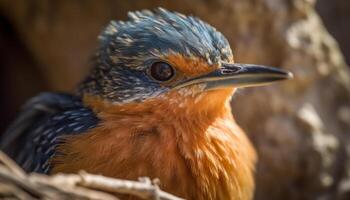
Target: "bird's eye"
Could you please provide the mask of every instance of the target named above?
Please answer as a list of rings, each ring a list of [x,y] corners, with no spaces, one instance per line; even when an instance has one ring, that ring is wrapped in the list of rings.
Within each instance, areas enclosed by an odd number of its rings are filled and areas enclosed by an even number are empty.
[[[158,81],[167,81],[171,79],[174,75],[175,74],[174,71],[173,67],[167,63],[163,62],[156,62],[152,64],[149,71],[150,76],[154,79]]]

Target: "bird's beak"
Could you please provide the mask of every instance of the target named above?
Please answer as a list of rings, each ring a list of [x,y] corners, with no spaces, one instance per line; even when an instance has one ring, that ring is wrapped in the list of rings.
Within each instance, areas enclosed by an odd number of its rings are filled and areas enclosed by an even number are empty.
[[[177,89],[192,85],[200,84],[205,86],[205,90],[209,90],[221,88],[232,88],[257,86],[269,84],[273,82],[278,81],[289,79],[293,77],[293,73],[276,68],[258,65],[248,64],[235,64],[224,64],[218,69],[210,73],[197,77],[187,80],[175,86],[174,88]]]

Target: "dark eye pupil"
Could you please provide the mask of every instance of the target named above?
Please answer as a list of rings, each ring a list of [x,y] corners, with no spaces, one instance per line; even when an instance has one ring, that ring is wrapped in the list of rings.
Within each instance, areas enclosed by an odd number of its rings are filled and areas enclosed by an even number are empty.
[[[157,63],[153,63],[150,70],[150,75],[156,80],[161,81],[165,81],[169,80],[173,77],[174,73],[174,71],[172,67],[168,64],[163,62],[155,62]]]

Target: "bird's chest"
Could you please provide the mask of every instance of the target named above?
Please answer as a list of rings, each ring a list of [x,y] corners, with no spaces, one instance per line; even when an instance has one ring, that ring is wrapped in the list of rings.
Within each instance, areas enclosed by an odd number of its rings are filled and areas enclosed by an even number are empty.
[[[81,169],[91,172],[124,179],[135,179],[146,176],[152,178],[159,178],[163,190],[188,199],[249,199],[253,190],[252,169],[255,156],[250,144],[238,127],[222,120],[206,127],[196,128],[183,122],[134,124],[133,126],[115,125],[107,123],[98,127],[83,135],[68,139],[66,143],[58,148],[64,156],[56,157],[53,161],[57,163],[54,167],[53,172],[75,172]]]

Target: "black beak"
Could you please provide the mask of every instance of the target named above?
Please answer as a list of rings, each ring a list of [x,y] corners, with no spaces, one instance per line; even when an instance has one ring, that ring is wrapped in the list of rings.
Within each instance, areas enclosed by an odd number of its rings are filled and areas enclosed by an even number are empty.
[[[204,75],[191,79],[185,81],[179,84],[174,87],[176,89],[196,84],[204,84],[206,90],[222,88],[235,87],[235,88],[242,87],[250,87],[255,86],[266,85],[276,81],[279,81],[293,78],[293,73],[289,72],[276,68],[258,65],[248,64],[240,64],[224,64],[218,69],[208,74]]]

